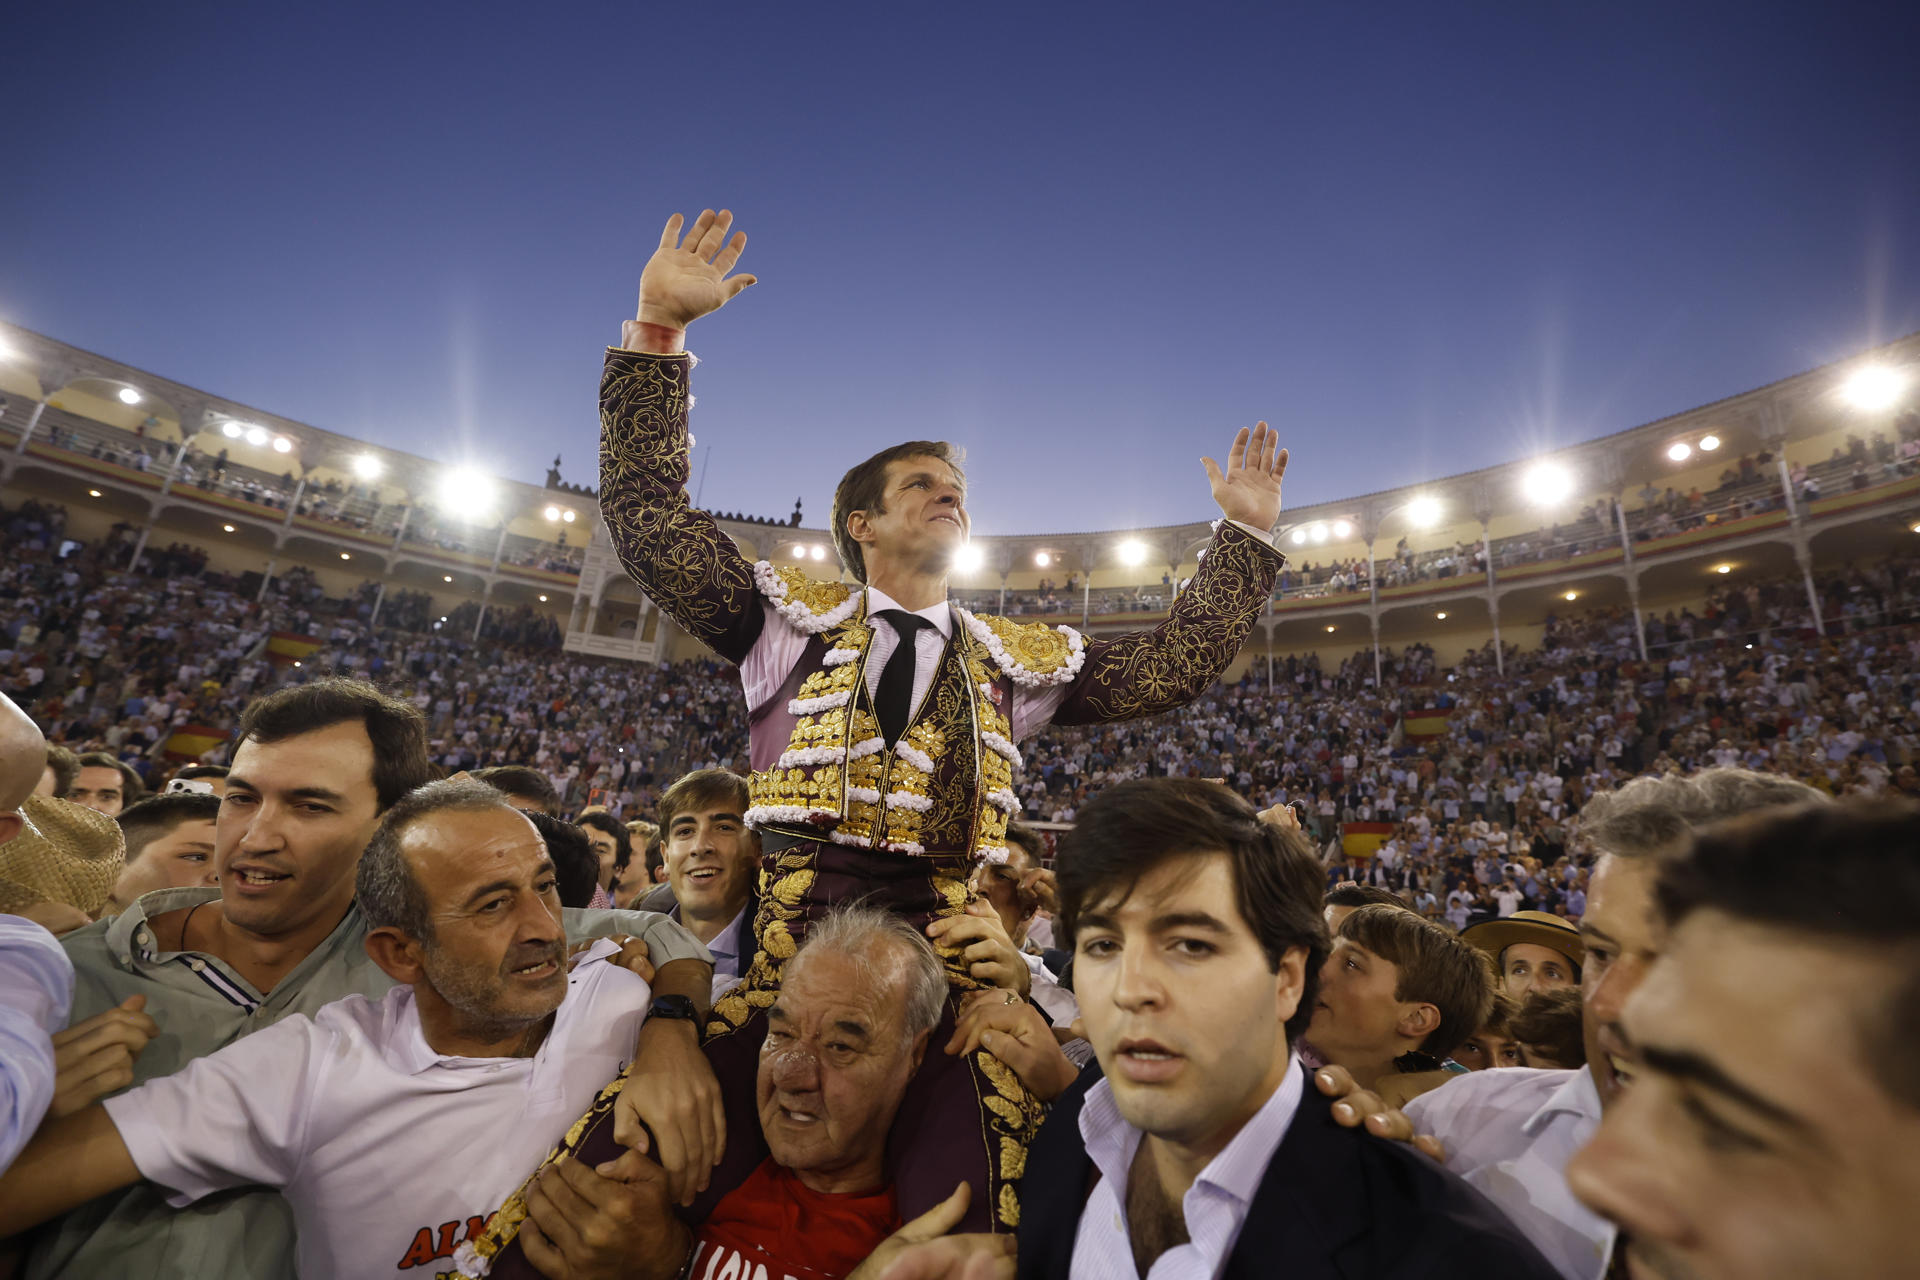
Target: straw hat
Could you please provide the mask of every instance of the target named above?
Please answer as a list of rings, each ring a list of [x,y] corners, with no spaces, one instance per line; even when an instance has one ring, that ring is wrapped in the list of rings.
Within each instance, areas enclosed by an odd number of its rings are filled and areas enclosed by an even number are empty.
[[[18,810],[24,825],[19,835],[0,847],[0,912],[13,912],[42,901],[62,901],[94,917],[107,905],[109,894],[124,866],[125,841],[115,820],[83,806],[48,797],[30,797]]]
[[[1519,943],[1529,943],[1547,948],[1562,954],[1577,967],[1584,965],[1584,945],[1577,930],[1565,920],[1546,912],[1525,910],[1507,917],[1481,922],[1461,932],[1460,938],[1490,955],[1496,962],[1507,947]]]

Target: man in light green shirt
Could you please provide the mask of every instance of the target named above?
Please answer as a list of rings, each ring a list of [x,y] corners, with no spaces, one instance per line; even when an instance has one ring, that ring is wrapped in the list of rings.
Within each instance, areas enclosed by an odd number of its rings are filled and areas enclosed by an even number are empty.
[[[71,933],[62,940],[78,974],[71,1022],[80,1023],[140,994],[159,1032],[135,1058],[133,1084],[162,1075],[291,1014],[308,1014],[350,993],[381,997],[393,984],[364,952],[365,922],[353,901],[355,868],[382,812],[432,776],[420,712],[360,681],[324,680],[275,692],[251,704],[243,719],[216,830],[215,864],[221,887],[162,890],[145,895],[121,916]],[[295,1248],[291,1213],[275,1191],[236,1191],[174,1210],[154,1187],[146,1184],[90,1203],[28,1237],[27,1280],[138,1276],[161,1280],[292,1275]],[[681,1186],[702,1183],[718,1153],[721,1125],[717,1091],[690,1022],[650,1018],[639,1036],[626,1104],[654,1132],[657,1152]],[[704,1011],[712,985],[709,956],[692,936],[667,918],[643,912],[568,911],[569,941],[625,933],[647,942],[656,995],[685,994]]]

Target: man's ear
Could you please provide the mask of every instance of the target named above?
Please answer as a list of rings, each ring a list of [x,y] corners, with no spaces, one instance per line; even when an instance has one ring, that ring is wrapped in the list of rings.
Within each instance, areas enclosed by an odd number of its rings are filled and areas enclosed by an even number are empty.
[[[370,958],[396,983],[412,986],[424,977],[421,942],[393,926],[383,926],[369,931],[364,940],[364,947]]]
[[[1295,945],[1284,952],[1275,979],[1278,1018],[1283,1025],[1294,1017],[1304,993],[1307,948]]]
[[[1437,1007],[1427,1002],[1405,1005],[1396,1026],[1397,1033],[1413,1040],[1420,1044],[1437,1029],[1442,1018]]]
[[[868,512],[863,509],[849,512],[846,519],[846,528],[849,536],[857,544],[867,544],[875,541]]]
[[[932,1028],[918,1034],[915,1039],[911,1051],[911,1069],[913,1073],[917,1073],[921,1065],[932,1034]]]

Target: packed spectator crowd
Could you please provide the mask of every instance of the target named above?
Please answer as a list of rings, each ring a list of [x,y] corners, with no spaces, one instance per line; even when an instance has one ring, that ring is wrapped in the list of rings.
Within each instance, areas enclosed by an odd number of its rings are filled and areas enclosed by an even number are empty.
[[[13,886],[31,859],[0,840],[0,963],[11,991],[49,963],[32,930],[58,931],[82,982],[38,1014],[52,1119],[7,1131],[0,1231],[16,1239],[28,1274],[486,1274],[503,1221],[518,1228],[501,1274],[916,1277],[1219,1275],[1302,1250],[1268,1195],[1267,1159],[1350,1189],[1307,1214],[1321,1228],[1370,1240],[1350,1274],[1902,1275],[1912,1251],[1842,1195],[1893,1215],[1915,1187],[1911,1082],[1868,1050],[1833,1061],[1834,1036],[1907,1058],[1920,818],[1885,801],[1920,797],[1920,557],[1832,568],[1816,579],[1821,636],[1800,579],[1718,585],[1698,609],[1549,618],[1538,649],[1484,649],[1444,668],[1431,648],[1258,662],[1176,714],[1098,727],[1047,727],[1027,744],[1007,865],[972,882],[982,987],[961,1009],[953,1043],[926,1043],[947,982],[927,941],[879,912],[845,910],[814,927],[788,969],[779,1010],[793,1028],[833,1025],[846,990],[870,990],[874,1049],[781,1049],[762,1060],[769,1155],[716,1206],[696,1198],[714,1137],[684,1117],[699,1104],[699,1059],[661,999],[646,1020],[589,1013],[670,994],[691,1008],[721,998],[751,960],[757,845],[741,825],[746,710],[737,675],[713,661],[656,667],[565,655],[550,618],[372,587],[334,601],[297,568],[249,594],[184,544],[148,549],[128,571],[129,529],[99,545],[67,544],[56,511],[32,504],[0,515],[16,549],[0,569],[0,768],[30,737],[33,781],[70,808],[113,814],[113,875],[81,907]],[[1018,1264],[1003,1237],[951,1234],[965,1202],[906,1223],[885,1186],[886,1134],[919,1053],[990,1053],[1055,1113],[1026,1154]],[[1127,1090],[1198,1079],[1187,1102],[1264,1146],[1223,1228],[1194,1196],[1232,1167],[1208,1149],[1157,1207],[1096,1135]],[[346,835],[288,837],[291,863],[234,852],[241,815],[284,793],[365,811]],[[457,894],[508,892],[567,909],[487,958]],[[615,1167],[548,1157],[600,1106],[618,1133],[651,1132],[658,1162],[632,1155]],[[0,831],[28,830],[49,850],[107,837],[0,786]],[[1835,1197],[1795,1196],[1796,1163],[1766,1124],[1819,1126]],[[1764,1015],[1778,1001],[1830,1001],[1843,969],[1864,1032]],[[1156,908],[1219,932],[1161,959]],[[544,1061],[549,1086],[460,1073],[462,1063]],[[820,1174],[818,1139],[793,1137],[818,1108],[848,1182]],[[530,1023],[503,976],[530,974],[549,995]],[[405,1073],[391,1073],[397,1011],[418,1007]],[[476,846],[510,869],[486,887],[460,870]],[[454,1078],[475,1128],[408,1119],[441,1114]],[[168,752],[178,733],[221,741],[192,763]],[[273,653],[275,634],[308,638],[297,661]],[[286,865],[318,896],[275,894]],[[631,1058],[619,1103],[595,1100]],[[1673,930],[1670,964],[1656,967],[1656,932]]]

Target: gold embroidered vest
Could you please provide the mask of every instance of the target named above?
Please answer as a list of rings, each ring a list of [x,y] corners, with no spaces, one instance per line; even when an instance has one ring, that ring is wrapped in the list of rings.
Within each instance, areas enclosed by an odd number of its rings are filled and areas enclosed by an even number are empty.
[[[1072,681],[1084,658],[1084,640],[1070,628],[1018,623],[954,608],[956,624],[911,724],[892,748],[882,739],[868,690],[867,667],[873,631],[865,617],[865,590],[811,580],[797,570],[761,562],[755,568],[756,583],[782,616],[811,639],[780,692],[751,715],[752,756],[750,827],[913,855],[1006,860],[1006,824],[1020,809],[1011,783],[1021,758],[1011,738],[1011,701],[1016,688],[1036,689]]]

